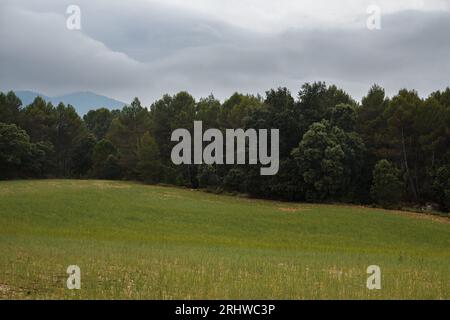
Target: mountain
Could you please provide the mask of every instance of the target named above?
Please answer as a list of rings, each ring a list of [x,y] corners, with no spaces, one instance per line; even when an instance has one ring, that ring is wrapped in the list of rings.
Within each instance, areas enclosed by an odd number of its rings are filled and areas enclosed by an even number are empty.
[[[16,96],[19,97],[22,102],[22,106],[26,106],[32,103],[34,99],[38,96],[42,97],[44,100],[49,101],[51,100],[51,98],[42,94],[36,92],[30,91],[15,91]]]
[[[15,91],[15,94],[21,99],[23,106],[29,105],[38,95],[48,102],[50,102],[55,106],[61,102],[72,105],[81,116],[85,115],[88,111],[104,107],[111,110],[114,109],[121,109],[126,103],[101,95],[96,94],[91,92],[78,92],[57,96],[47,96],[37,92],[29,91]]]

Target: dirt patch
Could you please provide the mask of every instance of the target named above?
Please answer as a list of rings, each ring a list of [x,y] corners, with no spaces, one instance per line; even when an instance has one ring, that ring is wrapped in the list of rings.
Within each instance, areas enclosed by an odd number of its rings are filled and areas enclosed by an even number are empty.
[[[402,211],[385,211],[388,213],[393,213],[399,215],[407,216],[418,219],[429,220],[436,222],[448,224],[450,225],[450,218],[430,214],[418,213]]]
[[[223,201],[213,200],[205,199],[201,199],[202,202],[205,202],[213,204],[224,204],[224,202]]]
[[[127,184],[118,183],[105,181],[106,182],[101,181],[103,182],[94,182],[92,185],[98,188],[103,189],[127,189],[131,188],[131,186]]]
[[[160,194],[160,198],[165,199],[181,199],[184,197],[176,193],[169,192],[165,192]]]
[[[278,210],[284,212],[294,213],[304,211],[307,209],[295,207],[279,207]]]
[[[11,291],[12,291],[11,287],[5,284],[0,284],[0,292],[1,294],[5,294]]]

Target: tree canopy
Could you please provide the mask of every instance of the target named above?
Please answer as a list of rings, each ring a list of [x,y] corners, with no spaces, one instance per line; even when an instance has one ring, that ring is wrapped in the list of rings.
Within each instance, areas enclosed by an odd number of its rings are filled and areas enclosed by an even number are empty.
[[[221,103],[213,95],[197,100],[187,92],[165,95],[148,107],[143,106],[138,97],[120,110],[99,109],[90,111],[81,119],[72,106],[61,104],[54,106],[39,97],[25,107],[13,92],[0,93],[0,179],[48,177],[115,179],[131,179],[151,183],[164,183],[196,188],[205,188],[219,192],[223,190],[244,193],[257,197],[294,201],[302,200],[319,202],[338,201],[361,203],[373,203],[387,207],[397,207],[404,203],[421,205],[429,203],[437,204],[443,210],[450,210],[450,88],[434,92],[424,99],[416,91],[403,89],[391,98],[387,97],[383,88],[375,84],[359,103],[341,88],[320,82],[302,84],[295,98],[287,88],[269,89],[264,96],[235,93]],[[277,176],[259,176],[259,165],[173,165],[170,156],[174,143],[170,138],[174,129],[185,128],[192,133],[194,121],[203,121],[203,129],[280,129],[280,166]]]

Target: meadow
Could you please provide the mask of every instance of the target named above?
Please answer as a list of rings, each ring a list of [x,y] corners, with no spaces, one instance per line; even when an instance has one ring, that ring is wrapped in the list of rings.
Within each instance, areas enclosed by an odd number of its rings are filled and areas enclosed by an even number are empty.
[[[68,180],[0,181],[0,299],[377,299],[450,299],[450,222],[448,218],[348,205],[324,205],[300,203],[288,203],[212,194],[188,189],[146,185],[128,182]],[[379,265],[382,272],[382,290],[367,290],[368,265]],[[81,269],[81,290],[68,290],[66,286],[68,265],[78,265]]]

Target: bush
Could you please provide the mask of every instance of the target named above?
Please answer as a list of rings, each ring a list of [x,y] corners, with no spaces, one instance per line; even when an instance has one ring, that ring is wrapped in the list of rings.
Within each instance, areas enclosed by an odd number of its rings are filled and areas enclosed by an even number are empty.
[[[204,165],[200,167],[198,175],[199,186],[202,188],[215,187],[217,187],[219,183],[217,174],[216,173],[215,168],[211,165]]]
[[[100,170],[99,174],[101,179],[106,179],[113,180],[120,179],[121,175],[121,169],[117,157],[111,154],[107,156],[107,158],[102,167]]]
[[[93,175],[98,178],[103,179],[116,179],[120,178],[121,174],[121,169],[119,165],[117,149],[115,147],[110,141],[106,139],[101,139],[95,146],[93,152]]]
[[[375,166],[373,173],[373,182],[371,190],[371,194],[374,201],[378,204],[385,208],[398,208],[400,202],[402,197],[403,189],[403,183],[400,181],[399,176],[400,175],[399,171],[393,164],[386,160],[380,160]]]
[[[244,193],[246,190],[244,183],[245,183],[245,172],[242,170],[238,168],[232,168],[234,169],[230,169],[228,173],[225,177],[223,185],[226,190],[229,191],[236,191]]]
[[[436,176],[434,180],[433,187],[435,199],[439,204],[441,210],[449,212],[450,208],[450,165],[444,165],[437,170]]]
[[[30,138],[26,132],[14,124],[10,124],[0,123],[0,179],[10,178],[31,177],[40,177],[46,174],[51,166],[51,155],[53,150],[51,144],[42,142],[34,143],[30,143]]]

